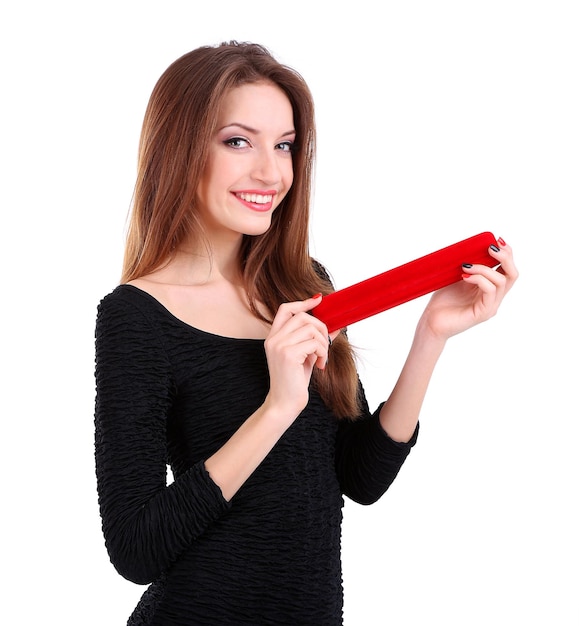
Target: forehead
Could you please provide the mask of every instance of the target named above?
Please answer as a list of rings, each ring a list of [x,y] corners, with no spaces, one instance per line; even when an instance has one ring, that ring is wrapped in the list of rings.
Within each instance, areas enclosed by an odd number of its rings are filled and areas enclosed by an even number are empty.
[[[225,95],[220,108],[219,117],[220,126],[231,123],[254,121],[271,122],[277,120],[284,126],[293,125],[293,111],[289,99],[282,89],[273,83],[264,82],[246,84],[230,89]]]

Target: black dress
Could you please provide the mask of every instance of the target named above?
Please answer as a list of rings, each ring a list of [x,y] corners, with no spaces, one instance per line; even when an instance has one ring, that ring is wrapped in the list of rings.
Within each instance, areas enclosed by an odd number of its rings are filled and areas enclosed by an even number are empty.
[[[150,584],[128,623],[132,625],[186,626],[267,625],[271,624],[331,626],[341,625],[343,600],[340,553],[343,494],[366,505],[378,499],[393,481],[416,439],[417,432],[407,445],[390,440],[366,405],[363,417],[355,421],[335,419],[316,392],[311,391],[309,404],[228,504],[204,468],[204,460],[213,454],[263,402],[268,391],[268,373],[263,340],[227,338],[195,329],[176,318],[153,297],[133,286],[121,285],[99,303],[96,329],[96,379],[95,446],[98,493],[104,536],[111,561],[122,576],[138,584]],[[175,479],[167,484],[167,463]]]

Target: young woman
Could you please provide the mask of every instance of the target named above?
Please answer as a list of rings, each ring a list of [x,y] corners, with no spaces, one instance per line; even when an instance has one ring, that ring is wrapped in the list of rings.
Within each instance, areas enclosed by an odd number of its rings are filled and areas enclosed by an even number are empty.
[[[113,564],[126,579],[149,586],[128,622],[132,625],[337,625],[342,623],[340,532],[343,495],[367,505],[379,499],[395,478],[417,438],[419,412],[433,369],[448,338],[494,315],[517,276],[510,247],[502,240],[489,251],[501,266],[500,272],[480,265],[466,266],[462,282],[434,293],[419,321],[406,363],[388,400],[371,412],[357,375],[354,356],[344,331],[329,335],[324,324],[309,313],[333,289],[322,266],[308,253],[308,220],[315,143],[314,110],[311,95],[301,76],[276,61],[262,46],[233,43],[196,49],[174,62],[162,75],[152,93],[142,129],[137,180],[121,283],[99,303],[96,331],[96,468],[104,537]],[[166,466],[170,465],[174,480],[168,484]]]

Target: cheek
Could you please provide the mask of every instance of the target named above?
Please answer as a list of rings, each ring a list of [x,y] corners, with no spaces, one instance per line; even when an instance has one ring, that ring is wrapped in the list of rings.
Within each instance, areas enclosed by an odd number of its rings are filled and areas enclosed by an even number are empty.
[[[286,198],[291,188],[291,178],[290,180],[287,186],[286,186],[281,194],[278,194],[277,199],[275,206],[275,208],[279,207],[279,206]]]
[[[213,170],[211,160],[210,158],[199,179],[196,191],[196,195],[197,199],[206,198],[211,188],[213,181]]]
[[[286,188],[286,192],[290,188],[293,183],[294,176],[293,171],[293,163],[291,159],[288,159],[288,164],[284,171],[283,176],[284,181]]]
[[[223,195],[224,191],[226,191],[230,183],[230,179],[223,175],[223,170],[208,165],[201,179],[197,189],[197,197],[207,202],[211,200],[215,201],[215,199]]]
[[[294,177],[293,172],[293,167],[290,165],[282,171],[283,190],[280,196],[278,204],[286,197],[291,188],[293,184]]]

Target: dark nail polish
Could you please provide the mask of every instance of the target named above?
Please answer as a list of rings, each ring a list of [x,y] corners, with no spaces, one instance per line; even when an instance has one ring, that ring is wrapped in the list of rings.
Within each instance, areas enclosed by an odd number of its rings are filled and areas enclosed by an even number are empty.
[[[499,252],[499,248],[495,245],[493,244],[489,247],[495,252]]]
[[[463,262],[462,267],[467,268],[471,268],[474,266],[470,263],[464,263]]]

